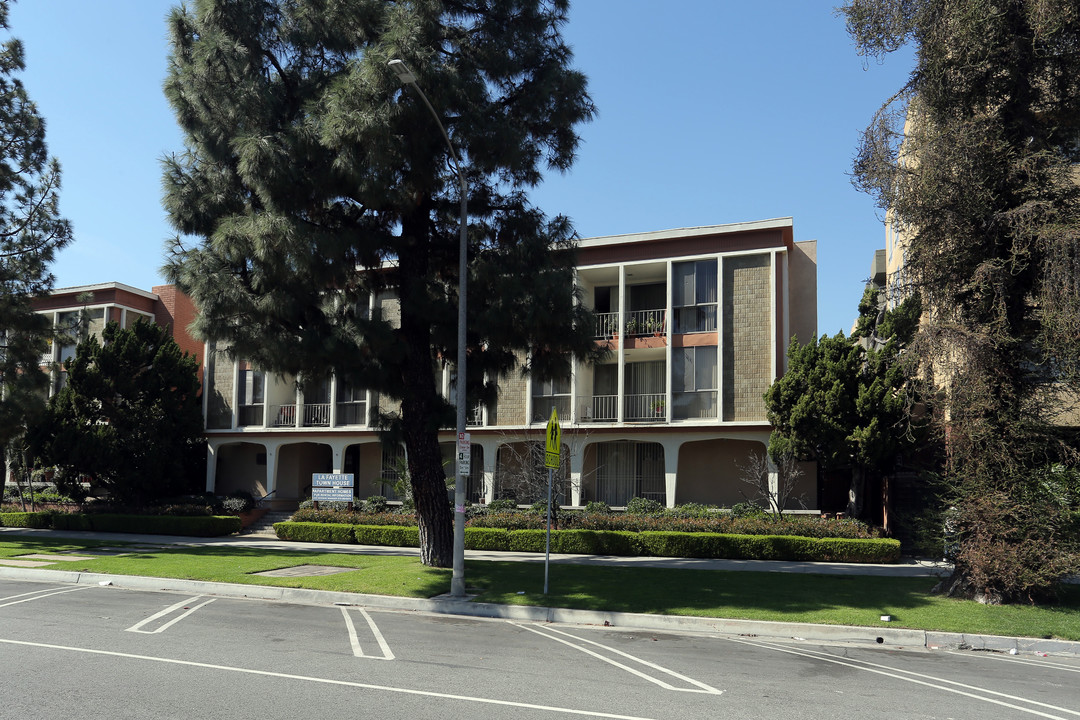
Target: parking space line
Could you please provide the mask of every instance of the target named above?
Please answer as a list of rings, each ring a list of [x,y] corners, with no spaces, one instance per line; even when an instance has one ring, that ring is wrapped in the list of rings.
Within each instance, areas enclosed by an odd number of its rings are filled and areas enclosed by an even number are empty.
[[[1013,663],[1018,663],[1032,665],[1036,665],[1042,668],[1049,668],[1069,672],[1080,673],[1080,667],[1052,661],[1029,658],[991,654],[981,656],[987,659]],[[970,653],[950,652],[950,654],[970,657]]]
[[[141,655],[112,651],[6,639],[0,638],[0,644],[123,658],[144,662],[156,662],[182,666],[298,681],[448,700],[517,708],[589,717],[604,718],[615,720],[656,720],[643,717],[536,704],[415,689],[388,686],[327,678],[299,675],[175,659]]]
[[[876,663],[850,658],[839,658],[828,653],[800,648],[798,649],[763,641],[729,637],[729,641],[823,661],[873,673],[990,703],[1053,720],[1069,720],[1064,717],[1047,713],[987,696],[992,695],[1018,702],[1024,703],[1075,716],[1080,716],[1078,711],[958,682]]]
[[[567,645],[639,677],[643,678],[668,690],[679,692],[701,693],[719,695],[724,692],[697,680],[608,646],[545,626],[531,627],[511,622],[510,624],[535,633],[547,638]],[[696,686],[696,688],[683,688],[672,685],[650,675],[567,640],[553,636],[548,633],[555,633],[571,638],[575,641],[590,644],[633,661],[657,671],[662,672]]]
[[[4,598],[0,598],[0,608],[6,607],[13,605],[36,600],[56,595],[90,589],[89,587],[77,587],[66,589],[56,589],[52,588],[15,595]],[[22,598],[17,600],[14,598]]]
[[[391,660],[396,658],[370,615],[363,608],[357,608],[358,612],[364,617],[383,654],[384,655],[365,655],[361,649],[355,627],[349,612],[349,608],[340,607],[349,633],[350,643],[352,647],[354,656],[372,659]]]
[[[213,597],[194,607],[187,607],[194,602],[200,600],[202,596],[195,596],[176,604],[149,617],[129,628],[125,631],[149,634],[155,634],[160,633],[205,606],[214,601]],[[153,630],[143,630],[142,627],[158,619],[178,611],[182,609],[188,610]]]

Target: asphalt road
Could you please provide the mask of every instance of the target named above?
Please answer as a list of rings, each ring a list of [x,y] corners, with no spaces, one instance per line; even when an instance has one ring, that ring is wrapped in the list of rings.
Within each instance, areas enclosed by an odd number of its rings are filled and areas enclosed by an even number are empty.
[[[488,720],[577,717],[674,719],[691,718],[1080,718],[1080,658],[1021,656],[984,652],[951,652],[814,644],[712,634],[681,634],[455,617],[341,606],[323,606],[45,582],[0,580],[0,675],[3,691],[1,717],[153,720],[159,718],[410,718],[415,720],[478,717]]]

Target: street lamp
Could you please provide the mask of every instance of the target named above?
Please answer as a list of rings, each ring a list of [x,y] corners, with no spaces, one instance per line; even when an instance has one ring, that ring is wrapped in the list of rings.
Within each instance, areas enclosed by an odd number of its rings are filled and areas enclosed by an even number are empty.
[[[456,427],[457,439],[464,436],[466,425],[466,291],[467,269],[467,188],[465,175],[460,160],[439,116],[422,90],[417,83],[417,78],[401,59],[394,59],[387,64],[402,83],[411,86],[422,100],[434,119],[449,150],[451,160],[458,177],[460,187],[459,294],[457,338],[457,352]],[[451,584],[451,596],[465,597],[464,568],[464,536],[466,495],[465,490],[466,481],[458,464],[455,468],[455,502],[453,548],[453,568]]]

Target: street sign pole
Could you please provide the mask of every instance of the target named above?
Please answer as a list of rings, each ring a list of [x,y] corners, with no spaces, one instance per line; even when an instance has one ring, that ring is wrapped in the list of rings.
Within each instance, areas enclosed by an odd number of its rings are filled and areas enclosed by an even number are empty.
[[[548,587],[550,556],[550,546],[552,518],[552,503],[553,473],[559,466],[561,455],[561,431],[555,406],[553,406],[551,416],[547,425],[546,432],[545,465],[548,469],[547,518],[546,546],[545,553],[544,595],[548,594]]]
[[[550,545],[551,533],[551,507],[552,499],[553,469],[549,467],[548,472],[547,514],[547,527],[545,557],[544,594],[548,594],[549,582]]]

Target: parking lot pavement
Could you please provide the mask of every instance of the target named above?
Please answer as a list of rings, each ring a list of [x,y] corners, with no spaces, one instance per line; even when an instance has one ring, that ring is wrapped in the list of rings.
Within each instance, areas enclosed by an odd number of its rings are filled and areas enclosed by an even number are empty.
[[[310,715],[313,708],[322,716],[410,717],[421,720],[462,716],[479,711],[492,720],[580,716],[642,720],[718,717],[821,717],[861,715],[904,719],[931,717],[1076,717],[1076,678],[1080,673],[1080,658],[1015,657],[1002,653],[953,653],[884,646],[836,646],[805,638],[785,640],[702,632],[577,625],[514,619],[480,619],[350,605],[274,602],[200,593],[0,578],[0,659],[9,688],[4,707],[13,717],[157,720],[185,715],[244,719]]]

